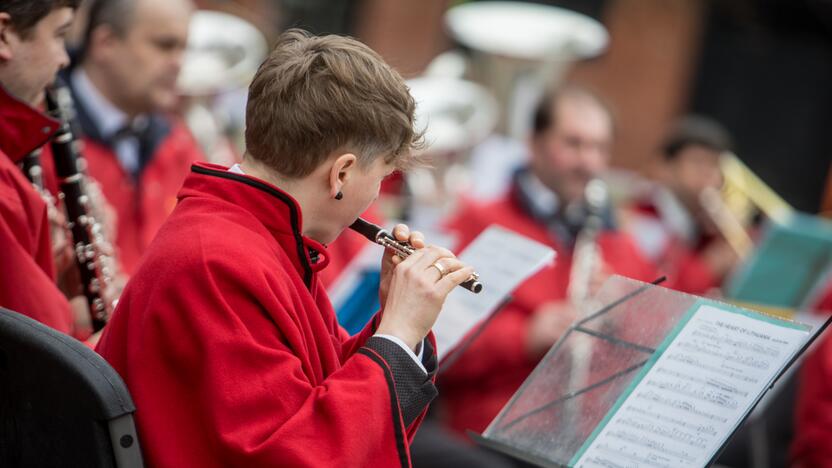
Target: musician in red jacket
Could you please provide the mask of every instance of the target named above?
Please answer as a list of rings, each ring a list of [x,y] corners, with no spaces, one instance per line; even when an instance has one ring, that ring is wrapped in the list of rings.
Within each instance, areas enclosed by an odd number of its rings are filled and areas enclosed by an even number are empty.
[[[692,294],[705,294],[711,289],[720,287],[727,274],[739,261],[739,257],[719,231],[703,207],[701,197],[704,190],[719,190],[723,182],[719,161],[720,156],[731,148],[731,138],[726,129],[712,119],[694,115],[680,119],[668,135],[661,149],[662,157],[658,173],[658,184],[637,202],[628,219],[627,229],[634,237],[645,256],[657,264],[661,272],[669,276],[666,286]]]
[[[17,164],[23,157],[46,143],[58,127],[58,122],[37,110],[43,103],[44,90],[53,81],[58,70],[69,62],[64,46],[64,38],[70,27],[78,0],[17,0],[3,2],[0,10],[0,305],[33,318],[60,331],[82,338],[88,333],[77,323],[86,318],[87,313],[83,298],[79,297],[73,303],[80,313],[75,314],[66,297],[56,285],[57,274],[56,259],[61,259],[60,269],[75,267],[68,244],[52,237],[53,226],[47,214],[47,203],[24,176]],[[58,234],[64,228],[55,222]]]
[[[792,461],[791,466],[805,468],[825,468],[832,467],[832,447],[829,443],[832,437],[832,341],[828,332],[819,338],[821,342],[805,360],[800,368],[800,380],[795,411],[795,435],[790,449]]]
[[[587,183],[607,168],[614,125],[609,111],[597,97],[586,89],[570,85],[543,99],[535,113],[533,133],[529,141],[530,158],[527,166],[516,172],[509,193],[487,205],[468,204],[448,222],[449,229],[459,237],[460,250],[491,224],[498,224],[554,248],[557,253],[556,262],[537,273],[514,292],[510,303],[500,310],[454,365],[441,376],[442,409],[451,427],[459,431],[471,430],[482,431],[511,397],[542,357],[577,316],[575,308],[566,298],[572,269],[572,250],[587,214],[583,198]],[[644,261],[629,238],[614,231],[611,208],[607,205],[602,215],[604,228],[596,240],[603,260],[593,267],[593,289],[607,275],[615,273],[642,280],[653,280],[653,267]]]
[[[195,164],[178,196],[179,202],[146,253],[146,257],[129,282],[97,349],[124,378],[139,409],[136,414],[144,455],[152,466],[350,466],[410,466],[409,442],[436,390],[433,383],[436,361],[430,329],[447,294],[473,272],[446,250],[425,245],[420,235],[400,225],[393,232],[399,240],[409,240],[419,249],[403,261],[386,252],[382,260],[381,311],[360,334],[350,338],[338,325],[318,274],[329,263],[326,247],[376,199],[382,178],[414,161],[409,150],[421,140],[413,130],[414,102],[400,76],[367,47],[352,39],[335,36],[312,37],[296,29],[283,34],[251,83],[246,116],[246,152],[243,162],[230,168],[207,164]]]
[[[203,158],[201,151],[182,121],[170,114],[177,103],[176,81],[180,70],[188,33],[189,20],[193,7],[189,0],[96,0],[91,3],[85,41],[76,64],[66,75],[72,91],[84,144],[82,152],[87,162],[89,174],[100,184],[102,193],[115,212],[115,244],[120,265],[127,276],[133,272],[143,252],[176,203],[176,194],[192,163]]]

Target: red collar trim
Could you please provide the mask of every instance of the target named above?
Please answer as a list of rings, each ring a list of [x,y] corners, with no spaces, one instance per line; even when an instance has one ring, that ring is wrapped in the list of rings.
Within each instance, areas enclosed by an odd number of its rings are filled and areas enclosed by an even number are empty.
[[[330,259],[323,244],[302,235],[302,214],[300,206],[292,196],[272,184],[251,176],[229,172],[226,167],[207,163],[197,163],[192,166],[192,172],[196,174],[234,181],[244,184],[270,196],[267,203],[258,203],[245,197],[234,198],[234,202],[243,205],[249,210],[253,212],[279,242],[283,245],[287,252],[294,252],[300,271],[307,286],[311,286],[313,273],[321,270],[329,264]],[[191,189],[203,191],[187,182],[182,191]],[[279,201],[278,206],[271,202],[275,199]],[[222,196],[231,194],[214,194]],[[291,245],[289,243],[287,238],[291,238]]]

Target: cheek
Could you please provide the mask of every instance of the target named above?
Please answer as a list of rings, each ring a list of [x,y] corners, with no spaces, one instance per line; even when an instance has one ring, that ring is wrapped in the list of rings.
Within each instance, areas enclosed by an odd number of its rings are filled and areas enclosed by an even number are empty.
[[[595,149],[590,149],[585,154],[581,160],[581,163],[585,171],[591,174],[597,174],[603,172],[607,167],[607,159],[605,155],[602,151]]]
[[[690,169],[686,176],[686,184],[691,191],[699,192],[700,191],[707,186],[711,185],[712,175],[704,168]]]
[[[548,146],[547,158],[548,162],[551,167],[558,170],[570,170],[576,166],[578,160],[576,151],[568,145],[560,141],[555,141]]]
[[[366,189],[365,189],[362,197],[365,205],[369,206],[378,196],[380,189],[380,181],[374,184],[369,182]]]
[[[152,59],[152,55],[149,54],[146,46],[139,45],[137,46],[124,48],[124,53],[119,56],[118,62],[118,68],[124,71],[125,77],[136,87],[143,87],[150,80],[149,77],[155,74],[155,65]]]
[[[31,70],[31,74],[37,76],[36,80],[38,86],[46,85],[52,82],[55,78],[55,76],[61,65],[61,54],[53,49],[47,48],[34,55],[30,56],[25,62],[27,64],[26,68]]]

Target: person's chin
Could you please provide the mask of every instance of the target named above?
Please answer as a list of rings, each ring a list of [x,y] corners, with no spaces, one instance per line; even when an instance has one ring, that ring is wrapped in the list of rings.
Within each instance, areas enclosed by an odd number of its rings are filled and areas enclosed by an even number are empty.
[[[576,184],[571,186],[561,195],[566,203],[571,203],[583,199],[585,193],[586,185],[580,184]]]
[[[37,93],[29,98],[26,102],[32,107],[36,109],[40,109],[44,107],[45,95],[45,90],[41,90],[41,92]]]
[[[330,232],[323,233],[317,236],[321,238],[312,238],[315,240],[325,245],[328,245],[335,241],[341,234],[345,228],[341,228]]]
[[[176,106],[178,102],[178,98],[176,94],[171,92],[166,92],[160,93],[151,100],[153,104],[155,111],[160,112],[169,112],[175,110]]]

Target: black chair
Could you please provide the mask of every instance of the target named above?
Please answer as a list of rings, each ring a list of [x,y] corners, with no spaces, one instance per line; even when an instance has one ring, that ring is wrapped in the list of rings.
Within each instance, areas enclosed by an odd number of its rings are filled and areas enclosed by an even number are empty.
[[[142,467],[143,463],[132,414],[135,408],[124,382],[106,361],[82,343],[20,314],[0,308],[0,467]]]

